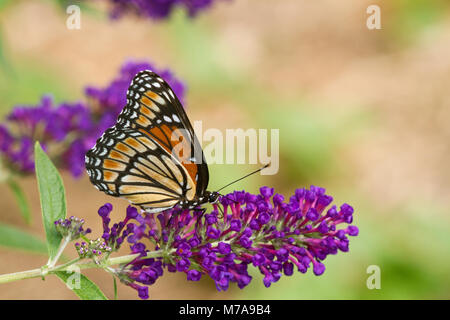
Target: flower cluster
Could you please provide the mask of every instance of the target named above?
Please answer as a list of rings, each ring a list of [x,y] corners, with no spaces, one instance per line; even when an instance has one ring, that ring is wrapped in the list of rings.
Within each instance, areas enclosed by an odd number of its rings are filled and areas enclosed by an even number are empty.
[[[188,13],[192,17],[196,16],[199,12],[208,8],[213,4],[214,0],[111,0],[112,8],[110,12],[110,18],[117,19],[129,13],[142,17],[156,19],[163,19],[168,18],[173,10],[178,7],[184,8]]]
[[[151,63],[130,61],[123,65],[118,76],[106,88],[99,88],[91,86],[86,87],[85,92],[87,99],[87,103],[80,102],[55,104],[51,97],[45,95],[37,106],[16,106],[7,117],[5,122],[0,125],[0,155],[6,164],[12,171],[23,174],[32,173],[34,169],[33,149],[35,141],[40,141],[42,146],[49,154],[58,167],[69,170],[75,178],[79,176],[84,172],[84,158],[86,151],[92,147],[99,136],[108,128],[114,125],[118,115],[126,103],[126,92],[134,75],[142,70],[149,69],[154,70],[164,78],[172,87],[179,98],[183,98],[185,89],[183,84],[173,76],[169,70],[157,70]]]
[[[101,126],[106,128],[114,124],[117,117],[126,104],[126,93],[132,79],[139,71],[146,70],[153,70],[165,80],[171,87],[176,95],[180,100],[182,102],[185,92],[185,85],[173,75],[171,71],[167,69],[156,69],[153,64],[145,62],[128,62],[123,65],[120,70],[118,75],[110,84],[103,88],[88,86],[85,89],[85,94],[88,100],[95,118],[99,119],[98,122],[103,125]],[[99,137],[103,131],[101,129]]]
[[[138,216],[138,212],[136,208],[129,206],[127,209],[127,213],[125,219],[119,223],[115,223],[111,228],[110,225],[110,214],[113,208],[110,203],[106,203],[106,204],[99,208],[98,213],[102,219],[103,225],[103,233],[102,237],[107,244],[113,248],[113,250],[118,250],[126,237],[130,234],[133,225],[128,223],[130,219],[134,219]]]
[[[126,237],[132,252],[139,255],[133,261],[120,267],[117,272],[121,281],[136,289],[141,298],[148,298],[148,286],[154,283],[163,273],[164,268],[171,272],[184,272],[188,281],[199,281],[204,275],[214,279],[218,291],[227,290],[232,282],[242,289],[253,279],[248,270],[249,265],[256,267],[263,276],[263,282],[266,287],[279,280],[282,275],[291,276],[296,270],[304,274],[310,267],[315,275],[320,275],[326,270],[323,262],[328,255],[349,251],[349,236],[358,236],[358,227],[350,225],[353,220],[353,209],[349,204],[344,204],[338,208],[334,205],[330,207],[333,198],[325,193],[325,189],[312,186],[308,189],[297,189],[287,202],[281,194],[275,194],[272,188],[264,187],[260,189],[260,194],[255,195],[244,191],[238,191],[222,196],[211,212],[207,213],[202,209],[187,210],[176,207],[165,211],[157,215],[144,213],[140,214],[131,205],[127,210],[127,218],[109,229],[109,214],[113,207],[108,204],[99,209],[99,213],[103,220],[105,231],[103,237],[113,247],[115,243],[120,245]],[[341,224],[348,224],[345,228],[337,229]]]
[[[80,258],[94,258],[100,256],[104,253],[108,253],[112,252],[112,248],[108,246],[107,245],[103,239],[99,238],[95,240],[90,240],[87,242],[84,241],[80,243],[75,243],[75,247]]]
[[[78,239],[83,236],[91,232],[91,228],[84,229],[83,227],[85,220],[72,216],[67,219],[60,219],[55,221],[54,224],[57,230],[63,238],[67,238],[69,242],[70,241]]]
[[[91,129],[92,123],[89,111],[83,103],[64,103],[56,106],[50,96],[44,96],[36,106],[26,106],[24,105],[16,106],[7,117],[7,124],[0,124],[0,151],[4,156],[11,167],[17,171],[27,173],[32,172],[34,168],[33,154],[34,140],[39,139],[44,149],[52,149],[58,158],[66,160],[64,165],[71,166],[71,155],[77,143],[75,139],[77,132],[83,132]],[[62,143],[68,146],[64,148],[61,148]]]

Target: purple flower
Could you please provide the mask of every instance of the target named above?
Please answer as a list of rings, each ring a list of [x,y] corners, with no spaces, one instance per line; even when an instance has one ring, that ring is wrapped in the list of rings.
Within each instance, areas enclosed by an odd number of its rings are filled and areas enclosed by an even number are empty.
[[[177,207],[161,212],[158,216],[139,213],[129,207],[124,220],[109,227],[112,207],[109,203],[98,209],[103,222],[105,243],[116,251],[125,236],[131,245],[131,253],[139,253],[139,257],[119,269],[121,281],[139,290],[140,285],[151,285],[162,275],[164,267],[170,272],[185,272],[189,281],[198,281],[203,276],[208,276],[213,279],[219,291],[227,290],[233,282],[241,289],[248,285],[252,279],[248,272],[248,266],[254,266],[262,273],[264,286],[269,287],[283,276],[293,276],[295,269],[304,274],[310,269],[317,276],[324,274],[325,268],[323,262],[328,255],[349,251],[349,241],[347,236],[355,236],[360,232],[355,225],[338,228],[353,220],[354,209],[347,204],[341,206],[338,212],[334,206],[327,211],[325,204],[330,205],[330,196],[325,195],[325,189],[313,186],[309,190],[299,189],[289,199],[289,203],[284,202],[284,197],[274,193],[272,188],[262,187],[258,196],[243,192],[236,192],[223,196],[217,204],[213,204],[213,211],[209,214],[199,214],[198,210],[182,209]],[[143,242],[152,242],[156,249],[147,257],[150,251]],[[223,218],[216,218],[219,211],[226,213]]]
[[[282,247],[276,253],[276,255],[279,261],[283,262],[288,260],[289,256],[289,252],[286,248]]]
[[[273,193],[274,193],[274,189],[272,188],[266,187],[262,187],[260,190],[262,196],[267,199],[271,197],[272,197]]]
[[[91,229],[87,228],[86,231],[83,227],[85,221],[82,219],[72,216],[67,219],[60,219],[53,222],[57,230],[62,237],[67,238],[71,241],[78,239],[83,236],[91,232]]]
[[[184,99],[185,85],[174,77],[169,69],[158,70],[150,62],[128,61],[122,67],[118,76],[108,85],[104,88],[90,86],[85,89],[87,103],[80,102],[55,104],[50,96],[45,95],[38,104],[33,106],[25,105],[15,106],[0,127],[0,155],[11,170],[26,174],[32,173],[34,169],[33,149],[35,141],[39,141],[44,150],[49,151],[49,155],[60,168],[68,170],[75,177],[81,176],[85,170],[85,152],[90,149],[105,130],[115,124],[118,115],[126,104],[126,93],[129,85],[135,74],[144,69],[150,69],[154,70],[171,85],[173,90],[180,100]]]
[[[137,209],[131,206],[128,206],[127,209],[127,218],[131,219],[135,219],[138,215],[138,213]]]
[[[190,260],[186,259],[187,258],[183,258],[178,261],[177,260],[176,267],[177,271],[182,272],[187,271],[191,263]]]
[[[201,11],[210,7],[214,1],[212,0],[111,0],[112,8],[110,12],[110,17],[113,19],[118,19],[127,14],[131,14],[145,18],[160,19],[168,18],[174,9],[179,7],[184,8],[191,17],[196,16]]]
[[[235,219],[230,222],[230,230],[239,232],[241,230],[242,226],[242,224],[240,220]]]
[[[91,125],[90,112],[84,104],[79,103],[55,105],[51,96],[44,96],[36,106],[23,105],[15,106],[6,118],[5,124],[1,125],[0,136],[0,153],[13,170],[28,174],[34,170],[33,150],[34,146],[34,141],[39,140],[45,151],[50,144],[55,145],[54,149],[61,150],[58,146],[69,141],[69,146],[57,155],[62,158],[68,158],[63,163],[64,167],[69,169],[78,159],[76,153],[74,158],[73,149],[80,147],[73,138],[77,133],[88,129]],[[74,174],[79,174],[84,171],[84,154],[80,153],[81,157],[81,164]]]
[[[307,211],[306,216],[306,218],[312,221],[314,221],[318,219],[319,215],[319,214],[315,208],[311,208]]]
[[[198,281],[200,280],[202,275],[201,272],[200,272],[196,270],[189,270],[187,273],[187,280],[192,281]]]
[[[220,231],[212,227],[208,227],[207,231],[206,233],[208,238],[212,239],[216,239],[219,238],[220,234]]]
[[[199,238],[197,236],[193,236],[190,240],[189,238],[189,243],[190,247],[194,247],[198,246],[201,242]]]
[[[96,136],[99,137],[103,131],[114,124],[117,117],[126,104],[126,93],[133,78],[137,73],[143,70],[152,70],[159,74],[172,88],[177,97],[183,102],[185,90],[184,84],[174,77],[172,72],[167,69],[157,69],[153,64],[143,61],[129,61],[124,63],[120,70],[119,74],[110,84],[103,88],[88,86],[85,89],[85,93],[91,104],[96,105],[98,109],[94,112],[104,117],[106,116],[105,121],[102,121],[101,132]]]
[[[148,291],[148,287],[144,286],[141,286],[137,288],[138,292],[138,296],[142,299],[144,299],[144,300],[149,298]]]
[[[358,227],[354,226],[351,226],[347,227],[346,231],[348,235],[353,236],[357,236],[359,234],[359,230]]]
[[[222,242],[219,242],[218,247],[217,247],[220,254],[224,254],[225,255],[230,253],[231,252],[231,248],[230,244]]]
[[[91,240],[88,242],[83,241],[80,243],[75,243],[75,248],[80,258],[94,258],[100,256],[104,253],[108,253],[112,252],[112,248],[107,245],[104,240],[103,240],[99,238],[95,240]]]
[[[313,270],[314,274],[318,276],[324,273],[325,269],[325,267],[322,263],[318,262],[316,262],[313,267]]]
[[[262,225],[266,224],[270,221],[270,217],[269,213],[265,212],[263,212],[259,214],[258,218],[258,222]]]
[[[191,248],[189,244],[185,242],[184,242],[179,245],[176,251],[179,256],[188,258],[189,257],[192,255]]]
[[[252,246],[253,241],[251,240],[247,237],[244,236],[239,239],[239,241],[240,243],[243,248],[248,249]]]
[[[265,256],[264,255],[260,253],[256,253],[256,254],[252,256],[252,262],[254,266],[260,266],[264,264],[266,260]]]
[[[293,273],[294,267],[293,269],[294,265],[293,264],[289,262],[285,262],[283,265],[283,271],[286,276],[291,276]]]

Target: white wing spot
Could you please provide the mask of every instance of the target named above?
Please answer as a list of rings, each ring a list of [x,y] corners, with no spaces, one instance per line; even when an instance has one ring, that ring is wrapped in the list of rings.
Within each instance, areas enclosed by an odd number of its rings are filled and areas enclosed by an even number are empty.
[[[103,148],[98,155],[101,156],[101,157],[106,155],[107,153],[107,149],[105,148]]]
[[[171,100],[168,94],[166,93],[168,92],[163,92],[163,94],[166,98],[166,99],[170,101]]]

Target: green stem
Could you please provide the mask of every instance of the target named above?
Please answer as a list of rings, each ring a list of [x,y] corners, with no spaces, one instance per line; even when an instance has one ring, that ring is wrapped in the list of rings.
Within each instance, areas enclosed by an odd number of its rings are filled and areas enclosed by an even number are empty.
[[[72,265],[73,264],[77,263],[81,258],[77,257],[79,258],[76,258],[64,264],[57,266],[56,266],[51,270],[54,272],[63,270],[68,267]]]
[[[96,268],[105,268],[114,265],[126,263],[130,262],[139,256],[139,254],[132,254],[108,259],[100,264],[95,263],[90,260],[84,261],[78,261],[81,259],[79,258],[74,259],[64,264],[52,267],[45,270],[45,274],[51,274],[57,271],[65,271],[76,266],[81,269]],[[6,283],[15,281],[20,280],[32,278],[36,278],[44,276],[43,271],[41,268],[34,269],[20,272],[0,275],[0,283]],[[161,249],[156,251],[148,252],[145,258],[151,258],[158,257],[162,256],[164,252]]]
[[[55,267],[55,266],[63,252],[66,247],[70,241],[71,241],[69,237],[65,237],[61,243],[56,254],[53,258],[54,259],[49,260],[47,264],[48,269],[46,270],[49,270]]]

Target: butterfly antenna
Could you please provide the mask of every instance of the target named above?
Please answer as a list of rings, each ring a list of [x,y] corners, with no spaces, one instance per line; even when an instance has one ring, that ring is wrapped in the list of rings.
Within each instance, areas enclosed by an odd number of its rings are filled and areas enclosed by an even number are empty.
[[[270,162],[262,167],[246,175],[230,183],[217,190],[217,192],[218,192],[231,185],[248,177],[252,175],[261,171],[269,166],[270,166]]]

